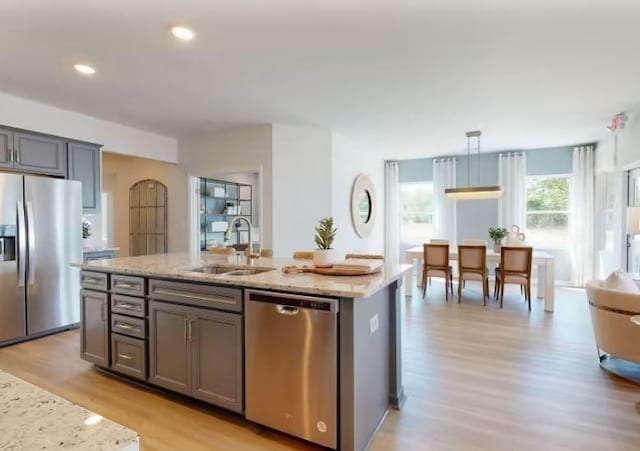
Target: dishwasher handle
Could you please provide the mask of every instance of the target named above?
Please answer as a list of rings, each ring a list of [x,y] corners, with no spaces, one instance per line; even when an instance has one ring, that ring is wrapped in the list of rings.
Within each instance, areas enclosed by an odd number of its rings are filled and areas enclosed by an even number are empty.
[[[301,308],[284,305],[276,305],[275,310],[280,314],[289,316],[293,316],[298,314]]]

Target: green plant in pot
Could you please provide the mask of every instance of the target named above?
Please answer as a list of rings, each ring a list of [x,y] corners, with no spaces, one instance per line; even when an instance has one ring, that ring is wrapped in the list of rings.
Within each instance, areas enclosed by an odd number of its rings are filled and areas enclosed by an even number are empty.
[[[494,242],[494,251],[499,253],[502,242],[507,235],[507,229],[503,227],[492,227],[488,229],[490,239]]]
[[[332,247],[333,242],[334,242],[337,230],[334,226],[334,220],[331,216],[320,220],[319,225],[315,227],[316,234],[315,241],[317,248],[313,252],[313,258],[314,266],[319,267],[330,267],[335,259],[334,249]]]

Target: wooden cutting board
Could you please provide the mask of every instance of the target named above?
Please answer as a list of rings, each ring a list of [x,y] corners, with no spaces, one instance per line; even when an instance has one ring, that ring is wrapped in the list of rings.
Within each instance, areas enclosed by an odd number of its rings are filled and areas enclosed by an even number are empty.
[[[374,271],[351,269],[336,269],[332,267],[311,267],[305,266],[303,267],[289,266],[283,268],[282,271],[287,274],[298,273],[312,273],[324,275],[337,276],[361,276],[374,274],[381,271],[382,267],[377,267]]]

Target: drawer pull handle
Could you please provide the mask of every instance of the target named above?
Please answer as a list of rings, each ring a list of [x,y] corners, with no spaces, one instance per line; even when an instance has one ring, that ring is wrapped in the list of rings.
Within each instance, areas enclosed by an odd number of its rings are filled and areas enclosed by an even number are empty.
[[[103,280],[94,278],[86,277],[87,278],[83,278],[83,283],[94,284],[101,284]]]
[[[131,354],[125,354],[121,353],[120,352],[119,357],[125,360],[133,360],[134,358],[135,357]]]
[[[125,323],[116,323],[115,327],[118,328],[130,331],[141,332],[141,329]]]
[[[138,306],[133,304],[121,303],[116,303],[116,307],[119,308],[130,310],[139,310]]]
[[[127,289],[133,289],[138,290],[139,288],[139,284],[136,284],[124,282],[117,282],[116,280],[115,285],[117,287]]]
[[[231,300],[223,299],[219,297],[214,297],[203,295],[189,294],[181,291],[162,288],[157,288],[152,291],[156,294],[161,294],[168,295],[190,299],[209,301],[225,304],[232,305],[236,304],[236,300]]]

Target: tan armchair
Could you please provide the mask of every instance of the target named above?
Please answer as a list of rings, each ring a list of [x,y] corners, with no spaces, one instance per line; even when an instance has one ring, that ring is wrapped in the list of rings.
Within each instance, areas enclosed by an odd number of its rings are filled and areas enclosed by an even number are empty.
[[[591,281],[587,283],[586,288],[595,339],[598,351],[599,360],[601,365],[608,355],[633,362],[640,363],[640,327],[631,321],[631,316],[640,315],[640,294],[621,291],[604,288],[601,281]]]

